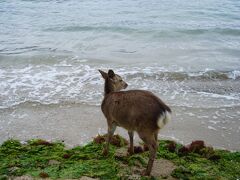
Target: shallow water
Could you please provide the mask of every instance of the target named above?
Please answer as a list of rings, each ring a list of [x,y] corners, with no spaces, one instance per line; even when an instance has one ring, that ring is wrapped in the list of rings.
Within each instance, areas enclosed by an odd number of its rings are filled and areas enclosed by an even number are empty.
[[[43,1],[29,0],[0,1],[0,108],[3,112],[17,106],[21,107],[26,103],[38,103],[46,105],[54,104],[59,105],[84,104],[94,106],[99,106],[103,97],[103,82],[97,69],[105,70],[112,68],[126,80],[129,85],[128,89],[146,89],[154,92],[172,107],[187,108],[188,114],[193,119],[203,119],[208,116],[208,124],[218,119],[222,122],[227,121],[240,121],[240,14],[240,1],[230,0],[219,1],[215,0],[206,0],[198,1],[190,0],[156,1],[100,0],[84,0],[80,1],[74,0],[65,1],[47,0]],[[229,113],[218,113],[223,109],[235,109]],[[191,111],[196,108],[204,109],[197,114]],[[216,126],[208,125],[210,130],[217,130]],[[176,113],[176,119],[180,118],[181,114]],[[206,109],[212,111],[207,113]]]

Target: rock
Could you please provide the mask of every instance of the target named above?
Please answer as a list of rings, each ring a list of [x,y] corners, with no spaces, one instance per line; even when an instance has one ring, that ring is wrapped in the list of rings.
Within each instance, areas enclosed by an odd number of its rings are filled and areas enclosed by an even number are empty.
[[[179,155],[180,154],[181,155],[185,155],[189,153],[189,148],[186,146],[184,146],[182,147],[178,150]]]
[[[189,149],[190,153],[191,152],[199,153],[201,149],[205,148],[206,147],[204,141],[200,140],[195,140],[197,141],[194,141],[190,144]]]
[[[56,160],[49,160],[48,165],[56,165],[60,164],[60,162]]]
[[[17,180],[33,180],[33,178],[29,176],[25,176],[27,175],[23,176],[22,176],[10,178],[8,179]]]
[[[111,144],[117,147],[122,147],[128,145],[128,141],[120,136],[121,135],[113,135],[111,139],[110,144]],[[99,135],[95,137],[93,141],[95,142],[93,143],[100,144],[101,144],[105,142],[107,138],[108,135],[106,134],[104,135]]]
[[[36,145],[39,146],[37,145],[49,146],[53,146],[53,143],[40,139],[36,141],[31,143],[32,145]]]
[[[40,175],[39,176],[42,178],[48,178],[49,176],[46,172],[42,172],[38,174]]]
[[[136,174],[132,174],[134,175],[130,175],[126,177],[126,179],[131,180],[140,180],[141,178],[141,176]]]
[[[64,154],[63,157],[64,159],[68,159],[73,155],[69,154]]]
[[[99,180],[97,179],[85,176],[83,176],[79,179],[82,180]]]
[[[170,180],[174,180],[176,179],[171,176],[172,171],[177,167],[170,161],[165,159],[155,159],[153,166],[153,168],[151,174],[151,175],[155,177],[159,177]]]
[[[175,152],[176,148],[176,142],[172,141],[167,145],[167,149],[171,152]]]
[[[122,159],[126,157],[127,155],[127,149],[124,147],[117,149],[114,156],[118,159]]]
[[[7,170],[12,173],[18,170],[19,169],[21,168],[18,167],[12,167]]]
[[[200,140],[195,140],[197,141],[193,141],[192,143],[182,147],[178,150],[179,154],[184,155],[185,155],[191,152],[198,153],[198,154],[200,153],[202,149],[206,148],[204,141]]]

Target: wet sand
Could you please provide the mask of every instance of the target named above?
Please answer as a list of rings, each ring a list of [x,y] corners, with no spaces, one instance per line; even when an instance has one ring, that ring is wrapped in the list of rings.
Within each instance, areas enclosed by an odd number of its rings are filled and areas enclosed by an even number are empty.
[[[103,134],[107,132],[107,126],[106,121],[101,111],[100,106],[93,106],[78,104],[46,105],[29,103],[25,103],[8,109],[0,109],[0,143],[10,138],[15,138],[24,141],[34,138],[41,138],[49,140],[59,140],[64,141],[67,146],[81,145],[91,141],[92,138],[98,134]],[[219,148],[223,148],[231,150],[240,150],[240,107],[228,108],[227,107],[218,109],[210,108],[206,109],[183,107],[172,107],[173,113],[171,122],[160,131],[159,138],[166,139],[171,139],[186,144],[194,140],[204,140],[209,145]],[[121,128],[118,128],[116,132],[126,137],[127,137],[127,132]],[[139,138],[135,134],[135,140],[139,142]],[[227,120],[226,117],[230,117]]]

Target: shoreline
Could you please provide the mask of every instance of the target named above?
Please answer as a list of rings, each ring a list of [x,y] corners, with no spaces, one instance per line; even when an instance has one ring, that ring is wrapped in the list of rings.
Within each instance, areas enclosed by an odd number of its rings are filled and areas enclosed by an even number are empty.
[[[88,143],[94,137],[98,134],[105,134],[107,131],[106,121],[99,106],[94,106],[78,104],[46,105],[31,103],[26,103],[7,109],[0,109],[0,144],[10,138],[19,139],[23,141],[34,138],[46,139],[51,141],[62,140],[67,146],[71,147]],[[236,114],[236,119],[221,119],[221,113],[228,113],[230,114],[237,113],[240,107],[219,109],[219,115],[218,119],[211,119],[214,115],[215,110],[208,109],[181,107],[172,107],[173,111],[172,119],[163,130],[160,130],[159,139],[167,139],[176,141],[183,144],[188,144],[195,140],[201,140],[205,141],[207,145],[211,144],[214,148],[227,149],[232,151],[236,150],[240,150],[239,139],[240,123]],[[116,133],[128,139],[127,131],[118,127]],[[137,134],[135,132],[135,144],[140,141]],[[198,118],[192,117],[193,113]],[[206,113],[206,116],[201,115]]]

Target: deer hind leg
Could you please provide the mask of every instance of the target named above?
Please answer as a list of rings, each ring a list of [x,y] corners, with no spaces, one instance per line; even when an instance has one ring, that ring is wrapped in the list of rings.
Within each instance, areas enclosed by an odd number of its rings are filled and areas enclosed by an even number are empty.
[[[152,133],[154,132],[148,133],[141,133],[143,132],[139,133],[140,138],[144,141],[144,143],[148,146],[150,155],[149,156],[149,160],[147,166],[147,167],[143,174],[149,176],[152,170],[153,165],[155,157],[156,157],[157,147],[157,139],[156,137],[157,133]]]
[[[134,132],[132,131],[128,131],[130,142],[129,154],[131,155],[134,154],[133,140]]]
[[[154,132],[154,137],[155,139],[157,143],[158,141],[158,132],[157,132],[155,134]]]
[[[114,133],[116,129],[116,126],[113,122],[112,124],[108,124],[108,133],[106,143],[103,151],[103,155],[107,155],[109,151],[109,144]]]

